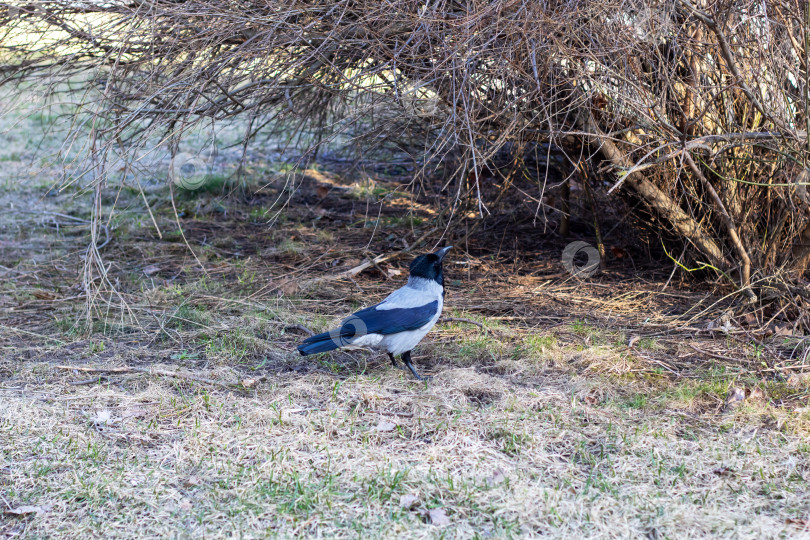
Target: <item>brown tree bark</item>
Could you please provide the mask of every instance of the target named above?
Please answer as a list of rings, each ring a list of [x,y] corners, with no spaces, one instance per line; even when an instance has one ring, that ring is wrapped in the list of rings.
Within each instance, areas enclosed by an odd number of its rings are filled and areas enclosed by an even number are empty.
[[[624,179],[624,183],[630,186],[646,203],[650,207],[658,213],[675,228],[677,232],[698,248],[700,252],[707,256],[710,264],[722,270],[728,269],[731,265],[716,242],[708,236],[698,223],[681,209],[679,205],[654,184],[637,171],[630,174]],[[602,131],[597,125],[589,111],[580,109],[577,119],[581,130],[593,134],[588,137],[592,145],[598,148],[601,154],[616,167],[627,170],[632,167],[632,163]]]

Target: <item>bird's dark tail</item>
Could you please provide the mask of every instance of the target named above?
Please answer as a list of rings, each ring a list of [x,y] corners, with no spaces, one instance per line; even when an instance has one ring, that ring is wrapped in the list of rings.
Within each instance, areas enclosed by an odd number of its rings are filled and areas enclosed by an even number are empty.
[[[339,346],[335,339],[329,332],[322,333],[312,336],[299,345],[298,348],[299,353],[304,356],[325,352],[337,349]]]

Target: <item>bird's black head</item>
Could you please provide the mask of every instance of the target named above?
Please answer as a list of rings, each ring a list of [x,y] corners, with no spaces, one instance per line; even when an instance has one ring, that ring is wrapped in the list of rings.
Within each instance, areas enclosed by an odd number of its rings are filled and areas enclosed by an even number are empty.
[[[412,261],[409,268],[411,277],[415,277],[437,281],[440,285],[444,286],[442,262],[445,255],[453,246],[449,246],[440,249],[434,253],[421,255]]]

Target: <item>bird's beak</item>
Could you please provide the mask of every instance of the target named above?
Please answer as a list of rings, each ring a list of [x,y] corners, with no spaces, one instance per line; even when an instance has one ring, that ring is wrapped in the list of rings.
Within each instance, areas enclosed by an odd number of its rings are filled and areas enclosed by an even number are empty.
[[[436,251],[434,254],[438,256],[440,261],[443,259],[446,254],[453,246],[447,246]]]

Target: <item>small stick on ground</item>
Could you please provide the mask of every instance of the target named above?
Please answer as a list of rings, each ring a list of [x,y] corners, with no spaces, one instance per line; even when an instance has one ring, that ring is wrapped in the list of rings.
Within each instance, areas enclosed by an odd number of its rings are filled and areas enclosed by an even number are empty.
[[[294,324],[296,325],[289,325],[285,327],[285,331],[292,330],[299,330],[308,334],[311,336],[315,334],[315,332],[308,328],[304,326],[299,324]]]
[[[414,414],[410,413],[395,412],[389,411],[384,411],[373,409],[366,409],[362,412],[383,415],[392,416],[396,416],[406,418],[413,418]]]
[[[348,277],[348,278],[355,286],[361,293],[365,293],[365,291],[357,282],[353,277]]]
[[[100,383],[104,380],[110,379],[104,375],[99,375],[98,377],[77,381],[71,381],[67,383],[70,385],[77,386],[95,384]]]
[[[382,263],[410,252],[412,249],[421,244],[431,235],[439,229],[437,228],[432,228],[417,239],[407,248],[401,251],[377,256],[371,260],[367,260],[351,269],[331,275],[318,277],[301,282],[300,285],[303,288],[322,282],[349,278],[350,279],[371,266],[376,266]]]
[[[559,278],[566,278],[571,277],[571,273],[567,271],[556,273],[552,274],[535,276],[539,279],[546,280],[551,280]]]
[[[791,365],[781,366],[778,368],[775,367],[771,368],[762,368],[761,371],[766,372],[780,372],[781,370],[800,369],[810,368],[810,364],[803,364],[799,365]]]
[[[66,370],[70,371],[74,370],[87,373],[114,373],[118,374],[137,373],[145,374],[155,376],[162,376],[186,380],[228,388],[240,388],[244,386],[252,386],[259,381],[251,380],[249,385],[243,385],[241,381],[235,383],[219,381],[195,376],[191,374],[154,368],[122,367],[112,367],[106,368],[77,366],[57,365],[56,369]],[[83,381],[79,381],[83,384],[89,384],[89,382]],[[102,379],[99,376],[98,380]]]
[[[468,323],[477,326],[487,332],[490,330],[479,322],[469,319],[465,318],[451,317],[442,317],[440,322],[455,322]]]
[[[691,344],[687,345],[694,350],[699,353],[710,357],[716,359],[737,363],[740,360],[704,350],[695,346]]]

